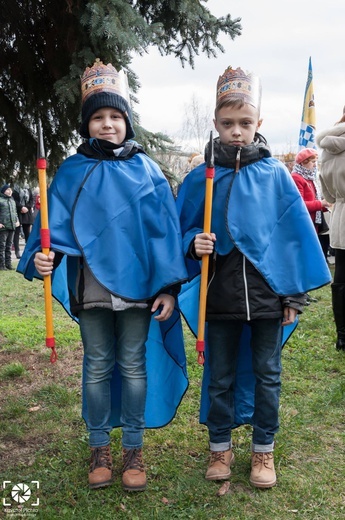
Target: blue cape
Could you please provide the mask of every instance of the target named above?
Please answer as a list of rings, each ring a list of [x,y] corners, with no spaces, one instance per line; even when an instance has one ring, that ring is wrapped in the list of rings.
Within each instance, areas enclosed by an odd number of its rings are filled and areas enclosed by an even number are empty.
[[[51,249],[72,256],[83,256],[97,281],[115,295],[131,300],[141,301],[153,297],[163,288],[182,281],[187,277],[184,259],[181,253],[181,237],[180,226],[173,197],[166,179],[156,164],[144,154],[139,153],[126,160],[100,160],[88,158],[81,154],[76,154],[67,159],[59,169],[50,187],[48,199]],[[40,223],[38,218],[34,225],[33,232],[19,265],[19,269],[29,280],[37,274],[31,261],[33,254],[41,249],[39,231]]]
[[[307,292],[330,282],[331,276],[312,222],[303,200],[290,174],[280,161],[270,157],[244,167],[234,176],[234,170],[217,166],[215,176],[212,215],[212,231],[217,235],[216,250],[221,255],[228,254],[234,244],[258,270],[272,289],[279,295],[289,295]],[[185,254],[195,234],[201,232],[203,227],[204,196],[205,190],[205,165],[201,165],[187,175],[179,192],[177,205],[180,216]],[[198,262],[190,261],[188,265],[190,278],[199,272]]]
[[[126,160],[97,160],[78,153],[67,159],[56,174],[48,193],[49,223],[51,238],[51,249],[66,255],[52,275],[52,293],[70,315],[69,290],[74,288],[73,258],[83,256],[97,281],[113,294],[134,301],[143,301],[155,296],[164,288],[185,281],[187,274],[182,249],[180,226],[175,204],[169,185],[157,165],[146,154],[139,153]],[[162,324],[152,320],[147,345],[148,392],[145,417],[147,427],[160,427],[171,421],[187,388],[188,383],[180,313],[176,307],[172,317]],[[34,253],[41,250],[40,239],[40,218],[38,214],[17,270],[30,280],[39,276],[33,264]],[[120,375],[115,365],[112,381],[112,426],[120,426]],[[83,417],[87,419],[87,407],[83,399]]]
[[[213,191],[212,223],[211,230],[217,235],[216,249],[219,254],[227,255],[235,245],[258,270],[269,285],[279,295],[290,295],[307,292],[330,282],[331,276],[312,222],[303,200],[286,168],[276,159],[269,157],[244,167],[235,175],[233,169],[216,166]],[[189,173],[180,189],[177,201],[177,205],[180,216],[184,248],[186,254],[195,234],[202,232],[203,224],[205,184],[205,163]],[[251,367],[250,338],[250,327],[246,324],[242,337],[235,392],[235,427],[241,424],[251,423],[254,407],[255,378]],[[197,335],[197,326],[200,262],[187,259],[190,283],[184,285],[179,298],[180,308],[194,334]],[[207,393],[209,377],[209,369],[207,361],[207,326],[206,329],[206,355],[201,398],[200,421],[206,422],[209,403]],[[283,345],[297,325],[297,319],[294,325],[283,327]]]

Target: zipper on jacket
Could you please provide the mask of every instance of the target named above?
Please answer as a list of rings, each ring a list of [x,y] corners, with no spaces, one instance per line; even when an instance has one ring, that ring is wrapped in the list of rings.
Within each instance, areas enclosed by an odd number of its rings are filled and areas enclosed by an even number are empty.
[[[250,321],[251,317],[250,317],[249,298],[248,291],[248,287],[246,275],[245,257],[243,254],[243,276],[244,280],[245,298],[245,302],[247,318],[247,321]]]
[[[9,197],[8,201],[9,207],[10,219],[12,226],[12,230],[14,230],[15,232],[16,226],[16,220],[13,220],[13,217],[15,217],[13,210],[12,212],[13,206],[11,205],[11,201]]]
[[[235,173],[238,173],[240,168],[241,151],[242,149],[240,146],[237,151],[235,163]]]
[[[212,257],[212,271],[209,282],[208,281],[207,290],[208,291],[211,284],[215,276],[216,272],[216,267],[217,253],[214,249]]]

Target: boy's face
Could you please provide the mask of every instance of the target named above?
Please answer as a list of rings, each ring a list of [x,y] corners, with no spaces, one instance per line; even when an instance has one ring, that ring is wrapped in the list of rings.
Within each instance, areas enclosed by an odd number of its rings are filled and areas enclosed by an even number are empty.
[[[4,192],[5,195],[9,197],[13,196],[12,195],[12,190],[9,186],[9,188],[7,188]]]
[[[91,138],[97,138],[107,140],[115,144],[120,144],[125,140],[126,132],[126,122],[123,113],[114,108],[109,107],[105,107],[99,109],[92,114],[89,121],[89,134]]]
[[[215,127],[218,132],[221,143],[234,146],[241,147],[252,143],[254,138],[255,133],[261,125],[262,121],[259,117],[259,113],[257,109],[251,105],[247,104],[239,108],[232,106],[224,106],[218,110],[216,117],[214,121]]]

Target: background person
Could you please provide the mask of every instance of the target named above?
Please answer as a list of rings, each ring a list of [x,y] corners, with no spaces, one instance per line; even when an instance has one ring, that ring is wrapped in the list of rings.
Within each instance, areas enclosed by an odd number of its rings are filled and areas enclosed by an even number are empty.
[[[327,211],[331,204],[323,197],[318,183],[317,172],[317,167],[318,155],[316,150],[311,148],[304,148],[295,156],[295,163],[291,175],[305,203],[313,223],[321,245],[326,261],[328,253],[329,241],[328,235],[318,234],[324,224],[324,219],[323,212]]]
[[[39,187],[37,187],[33,190],[34,204],[34,210],[33,219],[34,221],[40,209],[40,196]]]
[[[6,184],[1,187],[0,194],[0,270],[11,270],[13,269],[11,261],[11,252],[14,233],[19,224],[15,201],[12,196],[12,190],[9,184]]]
[[[284,163],[290,173],[294,170],[293,169],[295,162],[295,154],[291,152],[290,152],[284,155]]]
[[[205,162],[204,155],[202,154],[196,154],[192,159],[190,163],[190,170],[194,169],[195,168],[201,164]]]
[[[16,203],[18,217],[19,217],[20,226],[15,233],[14,240],[15,254],[17,258],[21,257],[19,242],[21,229],[24,235],[25,242],[26,244],[29,237],[34,219],[34,199],[32,191],[26,182],[23,187],[17,184],[14,185],[13,193],[13,197]]]
[[[317,134],[316,139],[317,146],[322,150],[320,169],[320,179],[322,190],[326,200],[333,205],[330,223],[330,246],[334,250],[335,258],[335,267],[334,278],[332,286],[332,304],[337,333],[336,349],[345,351],[345,108],[344,106],[343,114],[339,121],[332,127],[325,130]]]

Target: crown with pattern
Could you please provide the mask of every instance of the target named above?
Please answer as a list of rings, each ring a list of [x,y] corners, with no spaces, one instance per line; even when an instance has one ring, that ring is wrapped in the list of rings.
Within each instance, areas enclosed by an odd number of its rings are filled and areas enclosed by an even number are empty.
[[[249,73],[245,73],[239,66],[236,70],[229,66],[225,71],[222,76],[220,76],[217,83],[216,104],[218,105],[225,100],[240,99],[260,110],[261,98],[261,85],[259,77]]]
[[[133,126],[128,83],[126,74],[122,71],[118,72],[113,65],[109,63],[106,66],[98,57],[92,67],[87,67],[81,78],[82,110],[82,120],[79,132],[82,137],[89,138],[89,133],[88,126],[91,115],[97,110],[103,107],[112,107],[121,111],[124,115],[127,128],[126,139],[132,139],[135,135]]]
[[[81,81],[82,104],[92,95],[102,92],[107,92],[117,94],[124,98],[125,98],[128,103],[130,100],[128,83],[126,74],[122,70],[118,72],[113,65],[109,63],[106,66],[98,57],[92,67],[87,67],[82,76]]]

